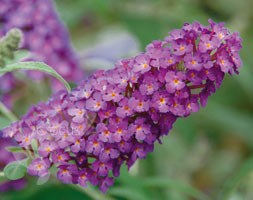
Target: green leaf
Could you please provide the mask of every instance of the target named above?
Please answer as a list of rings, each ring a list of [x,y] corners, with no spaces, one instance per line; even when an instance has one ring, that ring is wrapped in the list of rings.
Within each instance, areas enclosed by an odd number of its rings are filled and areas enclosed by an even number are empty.
[[[5,148],[8,152],[15,153],[24,153],[24,151],[21,147],[15,146],[10,146]]]
[[[236,188],[245,177],[253,171],[253,157],[245,161],[242,165],[239,170],[237,169],[235,174],[228,179],[225,183],[222,189],[218,199],[221,200],[226,200],[230,199],[230,198],[232,194],[236,189]]]
[[[5,176],[4,175],[4,174],[1,170],[0,173],[0,185],[3,181],[4,182],[7,180]]]
[[[24,176],[26,172],[26,167],[27,169],[29,159],[23,159],[25,160],[16,161],[9,163],[4,169],[4,173],[7,178],[11,180],[17,180],[23,177],[24,177]]]
[[[2,75],[8,72],[11,72],[17,70],[21,70],[25,69],[30,70],[36,70],[44,72],[49,74],[56,78],[63,83],[68,91],[71,91],[71,88],[69,84],[65,81],[63,77],[57,73],[54,69],[44,63],[40,62],[18,62],[18,63],[7,65],[4,68],[0,69],[0,75]]]
[[[31,141],[31,145],[33,150],[37,155],[38,149],[38,141],[34,139]]]
[[[6,60],[6,65],[13,64],[18,62],[23,59],[28,57],[29,56],[29,52],[26,50],[17,50],[19,51],[15,51],[14,54],[14,58],[10,60]]]
[[[10,120],[1,116],[0,117],[0,130],[3,128],[8,126],[11,122]]]

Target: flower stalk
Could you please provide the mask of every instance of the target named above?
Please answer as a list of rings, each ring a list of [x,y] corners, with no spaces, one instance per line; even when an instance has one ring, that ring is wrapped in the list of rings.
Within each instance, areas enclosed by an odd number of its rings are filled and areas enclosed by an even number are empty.
[[[3,67],[4,67],[6,58],[7,59],[13,59],[14,57],[14,52],[19,48],[21,41],[22,37],[22,33],[19,29],[15,28],[7,32],[6,36],[5,36],[0,39],[0,68]]]

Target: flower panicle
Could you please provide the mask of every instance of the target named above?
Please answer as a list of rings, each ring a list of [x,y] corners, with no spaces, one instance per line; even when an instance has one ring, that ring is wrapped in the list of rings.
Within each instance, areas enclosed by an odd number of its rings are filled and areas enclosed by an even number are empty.
[[[222,23],[216,23],[209,19],[209,26],[204,26],[197,22],[191,24],[185,23],[181,29],[174,30],[163,40],[154,41],[146,47],[146,51],[132,58],[122,60],[116,63],[114,68],[106,71],[102,70],[97,71],[70,93],[62,92],[55,95],[46,103],[42,103],[31,108],[29,112],[19,121],[4,130],[4,136],[13,138],[24,148],[31,149],[31,140],[38,140],[38,154],[33,160],[28,168],[28,173],[37,176],[46,176],[50,167],[54,165],[58,168],[57,177],[64,183],[78,184],[85,187],[88,182],[99,186],[104,193],[113,183],[114,177],[119,176],[122,164],[126,164],[129,168],[139,159],[145,158],[148,153],[153,151],[155,141],[160,141],[161,137],[168,134],[177,118],[186,117],[199,110],[200,105],[205,106],[208,98],[221,84],[225,74],[237,74],[241,64],[239,53],[241,46],[241,39],[237,33],[230,33]]]

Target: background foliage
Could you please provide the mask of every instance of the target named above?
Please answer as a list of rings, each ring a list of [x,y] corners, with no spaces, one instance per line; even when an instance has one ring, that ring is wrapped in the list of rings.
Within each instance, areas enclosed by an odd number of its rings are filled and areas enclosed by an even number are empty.
[[[233,31],[239,31],[243,39],[243,49],[241,54],[244,64],[239,77],[227,77],[220,89],[215,95],[211,97],[207,106],[199,112],[185,119],[179,119],[170,135],[163,139],[163,145],[157,144],[154,153],[150,154],[146,160],[139,161],[129,174],[126,169],[122,169],[122,174],[117,180],[115,186],[110,189],[108,194],[116,200],[149,200],[158,199],[162,200],[213,199],[253,200],[253,139],[252,135],[253,127],[253,69],[251,65],[253,61],[253,36],[253,15],[251,11],[253,1],[247,0],[138,0],[77,0],[73,1],[63,0],[57,0],[56,4],[62,18],[70,30],[72,39],[75,47],[80,53],[80,59],[84,68],[91,72],[97,69],[112,67],[114,62],[120,58],[128,57],[144,50],[144,47],[154,39],[162,39],[170,30],[181,27],[184,22],[192,22],[196,20],[204,24],[211,18],[216,21],[225,21],[228,27]],[[7,200],[53,199],[58,200],[72,199],[77,200],[93,199],[87,193],[71,186],[61,184],[54,179],[43,185],[37,185],[37,180],[29,179],[25,190],[0,194],[0,199]],[[27,97],[28,101],[24,100],[22,108],[16,108],[16,114],[22,114],[28,106],[40,100],[48,98],[47,86],[37,86],[33,83],[30,89],[39,92],[36,98]]]

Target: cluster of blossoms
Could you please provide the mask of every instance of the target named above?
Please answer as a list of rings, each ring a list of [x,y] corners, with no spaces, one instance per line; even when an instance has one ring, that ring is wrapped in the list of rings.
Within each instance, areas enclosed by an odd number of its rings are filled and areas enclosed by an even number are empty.
[[[68,33],[58,16],[54,8],[52,0],[0,0],[0,36],[5,35],[11,28],[18,28],[22,30],[24,34],[24,39],[21,48],[29,50],[31,53],[29,60],[42,61],[52,67],[68,81],[79,82],[83,77],[83,71],[80,69],[77,57],[74,52],[70,44]],[[8,99],[11,92],[15,87],[22,85],[22,81],[18,81],[11,74],[7,74],[0,78],[1,83],[0,88],[0,92],[5,93],[4,99]],[[35,79],[42,79],[45,75],[39,72],[30,72],[29,75]],[[58,81],[52,80],[53,89],[57,91],[63,88]]]
[[[117,63],[115,68],[107,71],[101,70],[96,72],[70,93],[60,92],[52,97],[50,101],[35,106],[19,121],[4,129],[4,135],[15,139],[21,147],[32,151],[31,141],[36,141],[38,146],[38,152],[34,152],[34,157],[28,168],[28,174],[42,177],[48,175],[50,167],[57,166],[57,178],[64,183],[80,184],[85,187],[87,182],[97,185],[105,192],[113,183],[115,177],[119,176],[121,164],[125,163],[130,168],[137,159],[145,158],[147,154],[153,150],[155,140],[159,142],[162,136],[167,135],[176,119],[180,117],[185,117],[198,110],[200,105],[205,106],[207,99],[221,84],[225,73],[237,73],[241,63],[238,53],[241,47],[241,40],[238,34],[229,32],[222,23],[215,23],[209,19],[209,26],[204,26],[196,22],[192,24],[185,23],[182,29],[171,31],[164,41],[155,41],[147,46],[145,52],[133,58],[122,60]]]
[[[5,150],[6,147],[14,145],[12,140],[5,138],[3,140],[0,132],[0,170],[2,171],[6,165],[7,164],[13,161],[15,161],[15,157],[9,152]],[[21,179],[13,181],[8,181],[0,182],[0,192],[2,192],[10,190],[19,190],[24,188],[26,184],[26,182],[24,179]],[[19,159],[18,156],[17,159]]]

